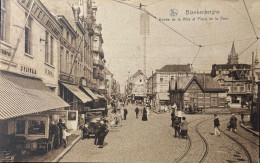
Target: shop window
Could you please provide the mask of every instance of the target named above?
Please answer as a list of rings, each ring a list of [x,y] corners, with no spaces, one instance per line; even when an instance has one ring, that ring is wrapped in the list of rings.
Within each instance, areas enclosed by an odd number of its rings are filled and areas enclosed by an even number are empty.
[[[16,134],[25,134],[25,120],[17,120],[16,123]]]
[[[238,101],[237,96],[232,96],[232,103],[239,103],[239,99]]]
[[[28,134],[31,135],[45,135],[45,126],[46,122],[45,121],[35,120],[29,120],[28,123]]]

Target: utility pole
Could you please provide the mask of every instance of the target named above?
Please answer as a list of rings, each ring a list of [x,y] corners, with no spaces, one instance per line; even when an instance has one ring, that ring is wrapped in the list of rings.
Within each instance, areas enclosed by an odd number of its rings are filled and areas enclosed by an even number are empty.
[[[140,16],[140,35],[143,35],[143,54],[144,52],[143,57],[143,73],[146,77],[146,39],[147,39],[146,35],[149,35],[150,30],[149,29],[149,15],[146,13],[141,13]],[[140,5],[141,7],[141,4]]]

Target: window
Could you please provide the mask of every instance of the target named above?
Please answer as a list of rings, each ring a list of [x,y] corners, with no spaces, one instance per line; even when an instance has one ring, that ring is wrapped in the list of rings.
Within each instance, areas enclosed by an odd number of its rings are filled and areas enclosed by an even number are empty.
[[[16,134],[25,134],[25,120],[17,120],[16,123]]]
[[[242,85],[240,88],[240,92],[244,92],[244,87]]]
[[[31,18],[29,17],[27,21],[27,23],[25,27],[25,53],[30,54],[31,54]],[[26,16],[27,18],[27,13]]]
[[[45,123],[46,123],[45,121],[35,120],[29,120],[28,123],[28,134],[31,135],[45,135]]]
[[[49,47],[48,42],[49,34],[46,30],[45,37],[45,62],[48,63],[49,61]]]
[[[0,25],[1,24],[0,39],[1,40],[6,41],[6,19],[7,21],[6,14],[6,0],[1,0],[1,21]]]
[[[69,51],[67,49],[66,54],[66,70],[67,74],[69,70],[69,64],[68,66],[69,62]]]
[[[160,82],[162,83],[163,82],[163,78],[160,78]]]
[[[67,31],[66,36],[67,41],[69,41],[69,31],[68,33]]]
[[[65,67],[64,58],[64,49],[61,45],[60,50],[60,70],[63,71],[64,71],[64,65]]]
[[[53,36],[51,36],[51,38],[50,42],[51,40],[50,45],[50,64],[53,65]]]

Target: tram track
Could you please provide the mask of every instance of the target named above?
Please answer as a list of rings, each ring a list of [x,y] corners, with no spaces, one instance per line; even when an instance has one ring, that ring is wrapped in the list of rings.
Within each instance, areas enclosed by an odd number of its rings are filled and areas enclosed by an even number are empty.
[[[248,159],[248,162],[251,163],[252,163],[252,159],[250,154],[246,147],[241,143],[238,141],[233,137],[226,133],[220,129],[221,133],[228,137],[230,139],[234,141],[245,153]]]
[[[211,119],[208,119],[204,120],[196,124],[195,129],[196,132],[199,136],[203,144],[204,151],[203,154],[202,158],[200,158],[199,162],[203,162],[206,157],[208,153],[208,144],[206,140],[201,134],[198,129],[198,126],[204,122],[208,120],[209,120]],[[188,136],[185,150],[176,160],[176,162],[180,162],[187,156],[190,151],[192,146],[192,142],[189,136]],[[199,119],[195,120],[194,120],[188,123],[189,125],[192,122],[196,121]]]

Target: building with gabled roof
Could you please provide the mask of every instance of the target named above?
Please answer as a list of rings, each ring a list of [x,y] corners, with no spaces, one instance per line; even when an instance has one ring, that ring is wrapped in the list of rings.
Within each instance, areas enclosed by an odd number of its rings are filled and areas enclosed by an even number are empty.
[[[175,79],[178,77],[188,77],[192,75],[193,73],[193,69],[191,64],[177,65],[173,64],[171,65],[166,65],[161,68],[156,70],[149,79],[148,84],[149,91],[148,89],[149,102],[150,100],[151,102],[153,107],[157,108],[157,109],[161,108],[159,107],[166,104],[170,104],[169,89],[169,83],[171,79]]]
[[[226,103],[226,95],[227,89],[224,88],[219,85],[218,82],[214,81],[210,76],[202,75],[191,75],[193,76],[183,77],[179,77],[175,79],[171,79],[170,84],[169,90],[170,94],[170,103],[176,103],[178,107],[179,108],[183,109],[185,105],[189,105],[201,108],[206,108],[213,107],[215,108],[220,107],[224,107]]]

